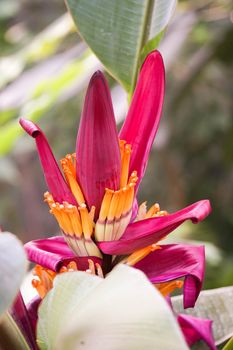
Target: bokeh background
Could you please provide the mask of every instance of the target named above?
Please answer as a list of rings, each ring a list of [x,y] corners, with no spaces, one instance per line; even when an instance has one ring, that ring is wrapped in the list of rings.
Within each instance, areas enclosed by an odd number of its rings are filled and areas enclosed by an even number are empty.
[[[162,208],[171,212],[202,198],[209,198],[212,204],[213,212],[206,221],[198,225],[187,223],[170,235],[170,241],[204,241],[206,245],[207,265],[205,288],[212,288],[232,284],[233,280],[233,234],[232,230],[233,174],[232,158],[233,154],[233,93],[233,12],[230,0],[195,0],[179,2],[176,12],[160,45],[166,63],[166,95],[162,121],[158,132],[145,177],[140,190],[139,198],[141,202],[147,200],[148,205],[158,201]],[[0,7],[0,212],[0,225],[3,229],[14,233],[25,242],[29,240],[53,235],[58,232],[57,224],[48,211],[47,205],[43,203],[43,194],[46,188],[33,140],[23,134],[18,125],[19,116],[32,117],[46,132],[57,159],[74,151],[77,129],[86,87],[90,77],[95,70],[103,68],[76,33],[62,0],[0,0]],[[119,128],[127,112],[127,97],[122,88],[107,75],[111,87],[116,117]]]

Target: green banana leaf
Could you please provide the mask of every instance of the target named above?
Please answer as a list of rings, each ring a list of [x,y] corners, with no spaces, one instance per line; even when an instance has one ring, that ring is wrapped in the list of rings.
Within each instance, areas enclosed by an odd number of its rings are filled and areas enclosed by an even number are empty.
[[[213,332],[216,344],[218,345],[222,343],[228,339],[233,336],[233,287],[223,287],[225,288],[220,288],[201,292],[194,309],[188,309],[184,310],[182,304],[182,297],[179,296],[172,298],[174,309],[177,313],[181,313],[190,314],[202,318],[207,318],[213,320]]]
[[[172,16],[176,5],[176,0],[96,0],[92,1],[80,0],[66,0],[67,5],[77,27],[79,33],[114,78],[119,81],[130,95],[133,93],[137,78],[138,71],[143,60],[148,53],[157,47],[165,28]]]

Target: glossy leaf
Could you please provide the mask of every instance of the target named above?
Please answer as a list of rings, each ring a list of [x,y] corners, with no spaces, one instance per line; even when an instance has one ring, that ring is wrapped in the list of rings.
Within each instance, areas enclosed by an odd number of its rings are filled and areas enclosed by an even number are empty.
[[[213,332],[215,341],[217,345],[220,344],[228,339],[233,336],[233,307],[232,309],[233,301],[233,287],[226,287],[223,288],[208,290],[201,292],[194,309],[184,310],[182,306],[182,300],[181,296],[172,298],[172,303],[176,312],[179,313],[189,314],[198,317],[213,320]]]
[[[59,350],[88,349],[116,350],[167,349],[181,350],[188,349],[180,330],[168,305],[159,292],[149,283],[144,274],[125,265],[119,265],[104,279],[80,272],[66,273],[56,278],[53,290],[48,294],[39,310],[38,341],[41,349],[55,349]],[[62,318],[57,316],[62,314]]]
[[[26,254],[21,243],[13,234],[6,232],[0,232],[0,262],[1,272],[0,295],[0,315],[10,306],[17,294],[19,290],[20,285],[26,272],[27,266]]]
[[[233,348],[233,336],[227,343],[224,347],[223,350],[232,350]]]
[[[137,79],[138,69],[146,55],[155,48],[161,38],[161,33],[168,23],[175,9],[176,0],[110,0],[112,1],[104,0],[91,1],[79,0],[65,0],[80,34],[107,69],[125,88],[129,92],[133,92]]]

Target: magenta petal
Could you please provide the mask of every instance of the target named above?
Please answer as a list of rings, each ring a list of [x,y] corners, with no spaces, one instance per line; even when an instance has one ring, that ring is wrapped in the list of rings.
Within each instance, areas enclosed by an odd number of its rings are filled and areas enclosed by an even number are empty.
[[[203,340],[208,345],[211,350],[215,350],[217,349],[215,345],[214,339],[212,333],[212,321],[207,319],[199,319],[199,318],[188,315],[179,314],[177,318],[185,338],[188,345],[191,346],[199,340]]]
[[[24,246],[28,256],[29,260],[44,267],[52,270],[58,272],[62,265],[67,265],[71,261],[76,261],[79,270],[86,270],[89,268],[88,259],[92,260],[99,263],[101,266],[102,260],[96,257],[89,256],[85,257],[79,257],[74,254],[70,249],[62,236],[58,236],[47,239],[36,240],[28,242]]]
[[[205,254],[203,246],[194,246],[178,244],[173,245],[161,245],[161,249],[151,253],[135,265],[135,268],[137,268],[144,272],[152,283],[161,283],[184,277],[185,278],[184,287],[184,306],[185,308],[194,306],[201,289],[204,276],[205,266]]]
[[[36,338],[36,328],[38,317],[38,309],[40,304],[42,300],[39,296],[35,296],[26,306],[29,319],[30,319],[30,323],[34,332]]]
[[[145,171],[150,150],[152,146],[159,124],[163,105],[165,84],[165,77],[164,66],[162,57],[158,51],[152,51],[147,57],[142,67],[138,80],[129,111],[119,135],[120,139],[124,140],[132,145],[132,151],[130,165],[130,173],[134,170],[138,171],[139,183]]]
[[[20,330],[25,338],[31,350],[38,350],[35,337],[34,330],[32,325],[24,302],[21,293],[19,293],[14,302],[10,310],[10,313],[12,317],[18,326]]]
[[[77,178],[89,207],[96,205],[96,217],[98,215],[106,186],[107,187],[114,190],[119,190],[121,165],[119,143],[117,131],[111,98],[107,83],[102,73],[98,70],[92,77],[88,87],[81,119],[77,140],[76,150],[77,158]]]
[[[41,163],[43,169],[46,182],[49,190],[53,196],[55,201],[61,202],[63,201],[67,201],[72,204],[77,204],[69,188],[64,179],[57,163],[47,140],[44,134],[40,128],[35,124],[31,121],[21,118],[19,122],[20,124],[27,133],[35,139]]]
[[[121,239],[117,241],[112,241],[100,242],[98,245],[103,252],[107,254],[114,255],[120,255],[129,254],[136,250],[152,244],[159,241],[163,238],[168,234],[174,230],[186,220],[192,220],[193,223],[197,223],[202,220],[211,212],[211,208],[209,200],[201,200],[185,208],[167,216],[159,217],[143,220],[131,224],[130,223]]]

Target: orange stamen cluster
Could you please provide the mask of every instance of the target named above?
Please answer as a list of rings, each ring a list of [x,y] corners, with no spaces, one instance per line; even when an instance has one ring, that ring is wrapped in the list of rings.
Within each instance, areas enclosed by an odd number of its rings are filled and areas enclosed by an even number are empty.
[[[53,281],[56,276],[56,274],[54,271],[47,269],[46,269],[39,265],[36,265],[33,271],[33,275],[36,277],[32,279],[32,286],[37,289],[37,291],[40,297],[43,298],[44,298],[47,293],[53,286]]]
[[[183,284],[183,281],[181,280],[177,280],[173,281],[167,282],[156,284],[155,283],[155,287],[161,292],[161,294],[165,297],[170,294],[176,289],[179,288],[179,289],[182,288]]]
[[[63,232],[66,240],[69,245],[74,252],[79,256],[88,256],[92,255],[101,257],[101,253],[91,238],[93,234],[94,221],[92,221],[93,213],[93,207],[90,213],[89,213],[85,204],[83,202],[77,209],[77,207],[66,202],[60,203],[54,201],[53,196],[48,192],[44,193],[45,200],[48,204],[50,208],[50,213],[54,215],[58,221],[59,225]]]
[[[147,256],[147,255],[156,250],[161,249],[160,246],[156,245],[157,244],[153,244],[151,245],[141,249],[137,250],[130,255],[129,255],[125,261],[127,265],[132,266],[133,266],[141,260]]]
[[[168,215],[168,212],[160,209],[160,205],[157,203],[156,203],[149,208],[149,210],[147,210],[147,207],[146,202],[143,202],[139,207],[138,214],[136,220],[136,221],[140,221],[141,220],[155,217],[159,217]]]
[[[60,161],[66,180],[76,200],[79,205],[81,205],[86,202],[85,201],[82,191],[76,179],[76,156],[77,155],[73,154],[72,155],[68,154],[67,156]]]
[[[79,256],[90,256],[92,255],[101,257],[101,253],[94,241],[103,241],[118,240],[123,234],[130,221],[132,213],[132,209],[135,193],[135,186],[138,179],[136,171],[133,171],[129,177],[129,170],[131,150],[131,145],[126,143],[123,139],[119,143],[121,158],[121,165],[120,188],[116,191],[106,188],[102,202],[98,219],[96,223],[94,222],[95,210],[94,206],[88,211],[82,191],[76,179],[76,154],[68,154],[65,158],[61,159],[61,165],[68,184],[78,204],[77,206],[72,205],[67,202],[58,203],[54,201],[52,195],[47,192],[45,194],[45,200],[48,204],[50,208],[50,212],[55,216],[64,234],[66,241],[73,251]],[[156,203],[147,211],[146,202],[139,207],[139,209],[136,221],[144,219],[168,215],[166,211],[160,210],[160,206]],[[140,256],[145,256],[152,250],[151,246],[143,249],[132,254],[129,264],[134,264],[140,260]]]
[[[120,189],[116,191],[106,188],[104,197],[101,206],[99,217],[95,227],[95,236],[98,241],[105,241],[116,240],[120,238],[124,232],[126,228],[129,223],[131,216],[134,197],[134,190],[136,183],[138,179],[136,170],[135,172],[134,170],[129,178],[129,164],[130,160],[131,146],[125,143],[125,141],[120,141],[120,148],[122,164],[122,168],[120,182]]]
[[[58,273],[55,272],[49,269],[44,268],[40,265],[36,265],[33,271],[34,278],[33,278],[32,282],[32,286],[36,289],[38,293],[41,298],[44,298],[49,291],[53,288],[53,284],[54,278],[58,275],[62,273],[69,272],[78,271],[77,263],[75,261],[71,261],[67,266],[62,266]],[[94,263],[90,258],[88,261],[89,268],[85,271],[91,274],[96,275],[102,278],[104,277],[103,272],[101,267],[99,263]]]

